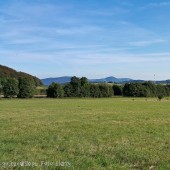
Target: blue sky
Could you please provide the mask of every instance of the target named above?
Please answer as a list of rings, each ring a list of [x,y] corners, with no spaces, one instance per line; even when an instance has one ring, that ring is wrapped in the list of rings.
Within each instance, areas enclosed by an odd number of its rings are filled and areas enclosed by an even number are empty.
[[[0,2],[0,64],[8,66],[20,71],[28,72],[40,78],[64,76],[85,76],[89,78],[99,78],[108,76],[125,77],[137,79],[153,80],[155,74],[157,80],[170,79],[170,0],[114,0],[24,0],[6,0]]]

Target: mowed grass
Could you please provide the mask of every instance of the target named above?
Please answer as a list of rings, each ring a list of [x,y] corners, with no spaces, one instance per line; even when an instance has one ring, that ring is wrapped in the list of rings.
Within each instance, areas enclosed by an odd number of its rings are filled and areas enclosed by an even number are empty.
[[[170,169],[170,100],[157,101],[157,99],[152,98],[148,99],[140,98],[106,98],[102,99],[30,99],[26,100],[12,99],[0,99],[0,161],[1,165],[0,169],[50,169],[76,169],[93,170],[108,169],[112,170],[127,169],[153,169],[166,170]],[[26,166],[19,166],[15,167],[7,163],[26,161],[36,164],[32,167]],[[56,162],[63,162],[62,166],[55,165]],[[51,165],[48,164],[50,161]]]

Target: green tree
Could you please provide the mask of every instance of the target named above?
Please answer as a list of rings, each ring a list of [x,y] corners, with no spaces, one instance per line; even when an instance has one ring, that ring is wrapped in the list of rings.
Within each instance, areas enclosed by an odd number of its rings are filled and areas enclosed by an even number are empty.
[[[114,96],[114,91],[111,85],[108,85],[109,91],[108,97],[110,97]]]
[[[85,87],[89,85],[88,79],[86,77],[82,77],[80,80],[81,86]]]
[[[90,97],[90,90],[89,85],[87,86],[84,87],[83,85],[80,89],[80,97]]]
[[[139,97],[147,97],[147,90],[145,86],[144,86],[140,83],[126,83],[123,88],[123,94],[124,96]]]
[[[64,91],[62,85],[61,85],[57,83],[54,83],[54,82],[48,87],[47,92],[47,97],[56,98],[62,98],[64,95]]]
[[[64,85],[64,89],[63,87],[64,91],[64,97],[71,97],[72,95],[72,90],[73,92],[72,87],[72,85],[71,84],[68,84]]]
[[[162,99],[164,96],[168,96],[167,92],[166,87],[165,85],[158,85],[156,86],[157,90],[157,96],[162,96]]]
[[[73,78],[72,76],[70,83],[65,85],[64,88],[64,96],[67,97],[88,97],[90,96],[89,83],[87,78],[86,77],[82,77],[80,80],[78,77],[74,76]]]
[[[122,96],[123,92],[122,91],[122,86],[118,85],[114,85],[112,86],[114,93],[114,95],[118,96]]]
[[[18,88],[19,86],[19,91],[18,98],[32,98],[34,95],[36,89],[35,84],[33,79],[25,77],[21,78],[19,78],[19,83]]]
[[[168,86],[168,83],[165,87],[167,92],[167,96],[170,96],[170,83]]]
[[[90,97],[90,91],[88,79],[86,77],[82,77],[80,80],[81,87],[80,88],[80,96],[83,97]]]
[[[102,97],[101,92],[99,88],[99,85],[94,84],[90,84],[90,97],[97,98]]]
[[[161,94],[159,95],[158,96],[158,100],[161,101],[162,100],[164,96]]]
[[[153,97],[157,96],[157,91],[156,86],[152,81],[148,81],[141,84],[146,88],[147,92],[147,97]]]
[[[75,76],[71,78],[70,85],[72,86],[71,90],[72,88],[71,96],[74,97],[80,97],[81,95],[80,96],[81,86],[81,82],[79,78]]]
[[[99,84],[99,87],[101,94],[102,97],[109,97],[113,96],[113,91],[111,86],[106,84]]]
[[[19,91],[18,86],[18,81],[14,78],[8,78],[3,85],[3,91],[4,97],[9,98],[11,98],[17,96]]]

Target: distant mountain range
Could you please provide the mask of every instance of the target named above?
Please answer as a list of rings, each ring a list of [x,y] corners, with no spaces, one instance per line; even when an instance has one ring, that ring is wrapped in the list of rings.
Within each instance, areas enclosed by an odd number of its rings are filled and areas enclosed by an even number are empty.
[[[41,80],[44,85],[49,85],[53,82],[59,83],[60,84],[69,83],[71,79],[71,76],[63,76],[63,77],[49,78],[41,79]]]
[[[132,81],[132,79],[128,78],[118,78],[112,76],[108,77],[99,79],[91,79],[88,81],[92,82],[96,83],[95,82],[97,83],[102,82],[100,83],[104,82],[109,83],[107,82],[112,82],[119,83],[127,81]]]
[[[119,83],[126,81],[130,81],[133,79],[125,78],[118,78],[112,76],[108,77],[99,79],[89,79],[88,81],[92,83],[99,83],[108,82],[106,83],[110,82],[114,82]],[[49,85],[53,82],[59,83],[62,84],[70,82],[71,78],[71,76],[66,76],[62,77],[50,78],[42,79],[43,84],[45,85]]]
[[[89,82],[94,83],[105,83],[103,82],[110,83],[108,82],[113,83],[117,83],[121,84],[131,82],[142,82],[140,83],[147,81],[145,80],[135,80],[128,78],[118,78],[112,76],[108,77],[99,79],[89,79]],[[59,83],[60,84],[69,83],[71,79],[71,76],[64,76],[62,77],[51,78],[47,78],[40,80],[42,81],[44,85],[49,85],[53,82]],[[169,80],[157,81],[154,83],[161,84],[170,84],[170,78]]]

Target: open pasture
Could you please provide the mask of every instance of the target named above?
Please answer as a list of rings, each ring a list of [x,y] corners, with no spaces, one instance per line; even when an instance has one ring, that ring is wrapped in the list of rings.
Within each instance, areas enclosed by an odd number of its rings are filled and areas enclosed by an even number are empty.
[[[152,169],[165,170],[170,169],[170,100],[166,99],[159,101],[155,98],[109,98],[93,99],[27,99],[23,100],[17,99],[0,99],[0,169],[52,169],[72,169],[97,170],[108,169],[112,170],[127,169]],[[24,167],[20,165],[19,162],[24,163]]]

